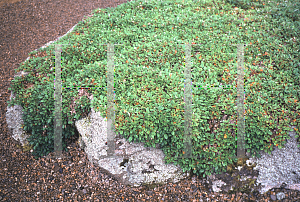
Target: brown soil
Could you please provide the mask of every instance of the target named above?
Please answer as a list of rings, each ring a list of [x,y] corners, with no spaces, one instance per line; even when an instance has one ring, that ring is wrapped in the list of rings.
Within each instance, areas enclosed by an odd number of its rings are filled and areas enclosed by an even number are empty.
[[[1,0],[0,2],[0,6],[2,6],[4,4],[10,4],[15,3],[23,0]]]

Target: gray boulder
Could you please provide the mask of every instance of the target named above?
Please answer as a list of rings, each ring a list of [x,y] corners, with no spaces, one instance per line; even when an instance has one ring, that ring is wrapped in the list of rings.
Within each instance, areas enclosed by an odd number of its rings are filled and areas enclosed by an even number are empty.
[[[7,107],[6,118],[6,120],[8,127],[9,132],[15,140],[19,140],[22,145],[23,146],[27,144],[28,144],[28,141],[26,139],[26,138],[31,135],[22,129],[24,123],[22,117],[23,113],[22,108],[23,107],[19,105],[15,105],[11,107]],[[23,71],[18,73],[13,77],[25,76],[29,73],[28,72],[24,73]],[[15,95],[12,91],[11,93],[10,100],[14,99],[15,97]]]
[[[296,133],[294,129],[295,126],[289,127],[292,129],[289,133],[290,139],[286,140],[286,143],[283,148],[279,149],[279,148],[275,146],[275,149],[269,154],[263,151],[260,151],[261,159],[254,158],[250,158],[258,165],[253,170],[259,170],[260,175],[258,176],[257,183],[261,183],[263,186],[260,192],[264,193],[273,188],[280,188],[280,187],[284,188],[300,190],[300,152],[297,141],[295,137]]]
[[[181,168],[177,165],[164,163],[164,153],[159,148],[159,145],[157,145],[158,148],[144,147],[144,143],[136,143],[132,142],[130,143],[119,135],[115,139],[114,144],[115,155],[111,156],[108,154],[107,137],[107,119],[101,116],[100,112],[95,112],[93,108],[88,117],[77,121],[75,124],[78,131],[80,133],[79,144],[85,151],[90,161],[94,164],[99,166],[118,178],[126,185],[135,186],[139,186],[143,184],[163,184],[169,182],[177,182],[190,176],[188,172],[183,173]]]
[[[234,174],[232,178],[228,173],[209,176],[208,175],[207,180],[211,185],[213,192],[218,192],[222,191],[229,192],[230,190],[237,189],[241,187],[247,186],[251,191],[256,190],[263,194],[267,192],[273,188],[283,188],[296,190],[300,190],[300,156],[299,149],[297,141],[295,137],[296,133],[294,129],[294,126],[290,126],[291,130],[289,133],[290,139],[285,139],[286,143],[283,148],[279,149],[279,148],[275,146],[274,150],[269,154],[263,151],[259,152],[261,156],[260,158],[254,157],[250,157],[245,161],[245,165],[237,166],[234,169]],[[285,197],[279,193],[277,199]],[[251,156],[247,151],[246,156]],[[256,182],[253,185],[253,180]]]

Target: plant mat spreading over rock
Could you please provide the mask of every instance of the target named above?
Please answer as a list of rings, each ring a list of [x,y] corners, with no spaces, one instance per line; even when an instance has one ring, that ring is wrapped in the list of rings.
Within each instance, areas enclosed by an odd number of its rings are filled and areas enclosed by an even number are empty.
[[[284,191],[285,199],[280,201],[300,201],[299,191],[284,189],[274,189],[262,195],[247,194],[242,192],[236,192],[232,194],[213,193],[209,184],[200,179],[195,178],[184,180],[179,183],[170,183],[153,187],[142,186],[137,188],[125,187],[119,184],[109,176],[105,174],[97,168],[90,165],[85,154],[74,141],[68,142],[69,152],[64,154],[72,157],[67,160],[55,159],[51,160],[43,158],[35,160],[30,152],[22,149],[17,141],[12,138],[8,133],[5,117],[7,102],[11,93],[8,88],[18,65],[27,58],[29,52],[54,39],[66,32],[93,9],[103,6],[96,1],[62,1],[58,4],[53,1],[39,1],[31,0],[0,6],[0,15],[3,20],[0,26],[3,33],[0,37],[2,42],[1,49],[2,59],[0,63],[1,70],[0,91],[1,99],[0,132],[0,201],[273,201],[275,193]],[[230,183],[227,179],[224,175],[223,181]],[[106,4],[112,7],[113,2]],[[118,4],[126,2],[118,0]],[[51,152],[48,156],[54,156]]]

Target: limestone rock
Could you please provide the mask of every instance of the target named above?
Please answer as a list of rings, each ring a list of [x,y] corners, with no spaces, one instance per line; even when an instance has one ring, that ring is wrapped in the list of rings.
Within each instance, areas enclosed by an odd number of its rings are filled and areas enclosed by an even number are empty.
[[[190,176],[188,172],[183,173],[181,168],[172,164],[164,164],[164,154],[160,149],[149,147],[150,148],[144,147],[144,143],[136,143],[132,142],[130,143],[119,135],[116,137],[114,142],[115,146],[115,156],[108,156],[107,135],[107,119],[101,117],[100,112],[95,112],[93,108],[88,117],[77,121],[75,124],[77,129],[81,136],[80,142],[85,145],[84,149],[90,161],[108,171],[113,175],[119,176],[122,182],[127,185],[135,186],[139,186],[143,184],[160,184],[168,182],[177,182]]]
[[[269,154],[263,151],[260,151],[261,159],[254,158],[253,160],[258,164],[254,169],[259,171],[260,174],[256,182],[263,184],[263,188],[259,192],[264,193],[273,188],[278,188],[283,187],[287,188],[300,190],[300,152],[297,141],[295,137],[296,133],[294,129],[294,126],[290,127],[292,129],[289,133],[290,139],[286,140],[286,143],[283,148],[279,149],[279,148],[275,146],[275,149]]]
[[[23,114],[22,107],[21,105],[15,105],[11,107],[7,107],[6,118],[6,120],[8,127],[9,132],[15,140],[19,140],[22,145],[23,146],[27,144],[28,144],[27,137],[31,134],[29,134],[22,129],[24,122],[22,118]],[[20,76],[25,76],[29,73],[28,72],[24,73],[23,71],[18,73],[14,76],[14,78]],[[15,97],[15,95],[12,91],[11,93],[10,100],[14,99]]]
[[[283,188],[296,190],[300,190],[300,156],[299,149],[297,141],[295,137],[296,133],[294,129],[293,131],[294,126],[290,127],[292,129],[289,133],[290,139],[285,141],[287,142],[281,150],[277,147],[269,154],[263,151],[260,151],[261,158],[254,157],[254,158],[251,157],[246,160],[246,164],[242,166],[235,167],[235,172],[233,176],[231,176],[227,173],[209,176],[207,177],[207,181],[209,181],[213,191],[218,192],[223,191],[228,192],[234,188],[238,189],[247,186],[251,191],[258,190],[262,195],[273,188]],[[283,197],[280,193],[277,197],[281,198]],[[249,157],[249,152],[245,154]],[[253,184],[255,179],[256,183]]]

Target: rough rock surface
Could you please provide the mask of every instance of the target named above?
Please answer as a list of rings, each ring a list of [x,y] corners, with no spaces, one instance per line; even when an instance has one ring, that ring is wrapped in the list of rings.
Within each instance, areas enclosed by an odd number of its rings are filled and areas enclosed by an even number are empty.
[[[6,121],[8,125],[8,129],[10,133],[14,139],[20,141],[22,145],[24,145],[28,144],[28,141],[26,139],[30,134],[23,130],[22,126],[24,123],[22,116],[23,112],[22,111],[22,106],[18,105],[14,105],[16,106],[8,107],[7,108],[6,117]],[[25,72],[21,71],[14,76],[14,78],[18,76],[25,76],[29,73],[28,72],[24,73]],[[11,94],[10,99],[11,101],[14,97],[15,99],[15,95],[12,91]]]
[[[253,160],[258,164],[254,169],[259,171],[260,174],[256,182],[263,184],[263,187],[260,192],[264,193],[273,188],[280,188],[280,187],[300,190],[300,152],[297,141],[295,137],[296,133],[293,126],[289,126],[293,129],[289,133],[290,139],[286,140],[287,142],[281,150],[275,146],[275,149],[269,154],[263,151],[260,151],[261,159],[254,158]]]
[[[129,143],[126,139],[119,136],[115,138],[115,156],[108,156],[108,146],[106,145],[107,139],[107,119],[101,117],[100,112],[95,112],[93,108],[88,117],[77,121],[75,124],[77,129],[80,134],[80,144],[84,149],[87,154],[90,161],[108,171],[112,174],[121,177],[124,184],[135,186],[139,186],[143,184],[159,184],[169,182],[176,182],[189,176],[188,172],[183,173],[181,168],[172,164],[164,164],[164,154],[159,148],[144,147],[144,143],[135,143],[133,142]]]
[[[273,188],[283,188],[296,190],[300,190],[300,157],[298,144],[295,136],[296,134],[294,129],[293,131],[294,126],[290,126],[292,130],[289,133],[291,138],[285,141],[287,142],[281,150],[277,147],[269,154],[263,151],[259,152],[261,156],[260,158],[254,157],[255,158],[250,157],[241,160],[231,167],[227,167],[227,173],[212,175],[207,178],[207,180],[214,192],[218,192],[223,191],[227,193],[231,191],[235,192],[236,190],[253,192],[254,190],[258,190],[262,195]],[[282,196],[279,194],[278,199]],[[250,156],[248,152],[246,156]]]

